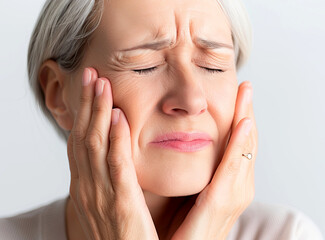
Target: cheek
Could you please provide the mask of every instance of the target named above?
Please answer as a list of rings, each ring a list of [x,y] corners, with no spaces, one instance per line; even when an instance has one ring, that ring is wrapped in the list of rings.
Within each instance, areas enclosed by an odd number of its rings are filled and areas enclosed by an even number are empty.
[[[236,74],[232,72],[230,72],[219,78],[214,81],[209,81],[206,87],[207,91],[206,90],[207,98],[209,101],[209,107],[208,111],[216,122],[220,135],[226,134],[229,130],[231,126],[234,114],[237,95],[238,85],[237,81]]]
[[[214,122],[217,129],[217,139],[215,147],[217,151],[217,160],[214,164],[214,169],[218,166],[221,160],[225,150],[229,136],[233,120],[236,100],[237,94],[238,85],[236,77],[236,74],[228,74],[228,76],[226,75],[222,78],[218,79],[215,81],[209,81],[209,86],[206,91],[208,102],[208,110],[210,115]]]
[[[113,106],[120,108],[124,111],[127,116],[132,112],[138,112],[144,110],[145,106],[147,107],[150,102],[147,101],[154,100],[155,94],[158,90],[159,92],[159,87],[153,80],[139,79],[131,74],[114,74],[109,77],[112,87],[113,101]]]
[[[131,135],[133,148],[133,154],[138,155],[140,150],[138,149],[139,143],[139,136],[141,131],[148,122],[155,111],[157,111],[157,108],[160,96],[156,93],[163,93],[163,89],[162,85],[152,79],[139,79],[136,77],[134,77],[130,74],[116,74],[110,76],[111,86],[112,84],[113,100],[113,106],[119,108],[123,111],[127,118],[130,128]]]

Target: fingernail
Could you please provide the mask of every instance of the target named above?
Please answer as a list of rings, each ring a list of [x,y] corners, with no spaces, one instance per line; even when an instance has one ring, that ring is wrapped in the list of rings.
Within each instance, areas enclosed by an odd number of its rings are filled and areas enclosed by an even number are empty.
[[[112,124],[115,125],[118,123],[120,114],[120,110],[118,108],[114,108],[112,111],[112,118],[111,116],[112,120]]]
[[[100,96],[103,92],[104,87],[105,83],[105,81],[101,79],[98,79],[96,83],[95,92],[96,90],[96,96]]]
[[[248,136],[252,128],[252,120],[250,119],[246,119],[245,122],[244,127],[244,131],[246,135],[247,136]]]
[[[246,88],[245,96],[245,100],[246,104],[250,104],[252,101],[252,89],[250,86],[247,90]]]
[[[84,86],[88,86],[91,80],[91,72],[90,70],[86,68],[83,73],[82,81],[82,85]]]

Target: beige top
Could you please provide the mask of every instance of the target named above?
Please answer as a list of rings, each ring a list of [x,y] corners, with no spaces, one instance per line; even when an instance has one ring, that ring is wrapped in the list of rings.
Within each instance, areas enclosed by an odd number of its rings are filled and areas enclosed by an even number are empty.
[[[310,219],[302,213],[294,209],[282,206],[278,206],[255,202],[253,202],[240,217],[229,234],[227,240],[323,240],[320,231]],[[65,206],[67,201],[67,197],[31,211],[11,217],[0,219],[0,240],[67,240],[65,225]]]

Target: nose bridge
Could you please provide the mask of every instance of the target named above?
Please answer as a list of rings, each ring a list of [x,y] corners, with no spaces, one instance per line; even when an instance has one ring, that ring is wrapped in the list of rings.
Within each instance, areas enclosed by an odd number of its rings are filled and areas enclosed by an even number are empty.
[[[178,85],[178,89],[184,91],[191,91],[196,92],[198,93],[203,91],[202,86],[202,82],[200,82],[200,79],[197,79],[194,72],[190,61],[181,61],[176,65],[179,66],[174,69],[175,73],[172,75],[174,75],[174,79],[175,85]]]
[[[183,62],[184,65],[179,67],[176,74],[175,73],[175,78],[174,80],[176,84],[176,92],[177,90],[179,96],[183,96],[184,100],[187,99],[188,101],[192,100],[193,101],[197,100],[196,101],[200,100],[201,101],[205,101],[205,96],[204,89],[202,84],[202,80],[195,76],[195,74],[191,66],[191,63],[189,63]]]
[[[163,109],[166,113],[175,115],[184,114],[193,115],[197,115],[203,113],[207,109],[207,105],[206,96],[202,84],[202,80],[196,77],[192,67],[190,61],[184,61],[184,55],[182,58],[178,54],[177,62],[176,66],[171,68],[170,73],[171,87],[168,96],[163,105]]]
[[[202,87],[202,81],[195,76],[196,74],[192,61],[192,53],[190,49],[187,45],[191,43],[184,41],[177,46],[174,53],[170,59],[171,60],[170,65],[171,72],[170,75],[172,76],[174,84],[175,84],[178,90],[185,90],[194,91],[198,92],[203,90]]]
[[[163,107],[163,112],[174,115],[181,115],[185,114],[190,115],[197,115],[203,113],[207,108],[207,103],[202,80],[198,75],[195,66],[192,62],[193,52],[194,50],[191,35],[191,22],[187,19],[177,18],[176,13],[175,18],[178,28],[176,42],[173,48],[167,55],[167,62],[169,66],[169,84],[170,82],[168,97],[164,100]]]

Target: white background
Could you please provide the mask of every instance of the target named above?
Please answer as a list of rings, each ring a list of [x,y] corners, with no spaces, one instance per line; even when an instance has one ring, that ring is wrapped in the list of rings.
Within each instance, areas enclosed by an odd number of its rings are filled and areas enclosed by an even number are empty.
[[[254,33],[254,46],[250,60],[243,70],[239,73],[239,81],[250,80],[254,88],[254,105],[259,132],[259,150],[256,168],[256,200],[289,205],[299,209],[309,216],[321,229],[325,233],[325,96],[325,0],[274,0],[270,1],[246,0],[245,3],[252,22]],[[40,0],[27,1],[15,0],[8,1],[0,0],[0,135],[0,217],[22,212],[67,195],[69,187],[69,170],[65,144],[61,142],[52,128],[36,108],[27,83],[26,57],[29,39],[38,14],[44,1]]]

